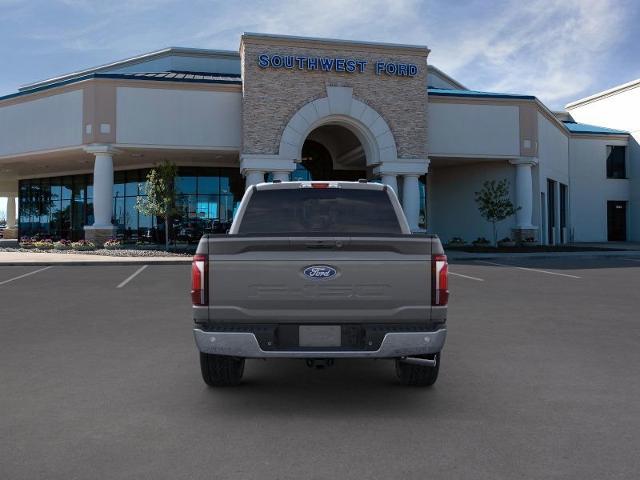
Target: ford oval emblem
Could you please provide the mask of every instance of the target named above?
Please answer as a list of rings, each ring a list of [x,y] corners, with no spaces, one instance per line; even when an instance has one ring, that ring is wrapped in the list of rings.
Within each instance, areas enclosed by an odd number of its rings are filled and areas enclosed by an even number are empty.
[[[314,280],[322,280],[329,279],[333,277],[337,274],[337,270],[331,266],[325,265],[312,265],[307,267],[303,269],[303,274],[307,277]]]

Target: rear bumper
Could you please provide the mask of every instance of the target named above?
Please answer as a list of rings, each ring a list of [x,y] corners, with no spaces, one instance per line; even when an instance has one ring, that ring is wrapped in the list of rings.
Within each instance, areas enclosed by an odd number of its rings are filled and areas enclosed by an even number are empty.
[[[431,354],[441,351],[445,342],[447,330],[443,328],[435,331],[423,332],[397,332],[385,334],[384,339],[377,350],[307,350],[262,350],[254,333],[245,332],[220,332],[204,331],[195,327],[194,334],[196,344],[200,352],[221,355],[249,358],[389,358]]]

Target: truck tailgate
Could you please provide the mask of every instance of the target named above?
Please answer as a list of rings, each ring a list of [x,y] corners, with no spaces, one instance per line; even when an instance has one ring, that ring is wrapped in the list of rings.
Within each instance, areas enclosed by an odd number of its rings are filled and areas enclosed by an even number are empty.
[[[421,323],[429,320],[431,311],[431,277],[430,258],[433,239],[425,235],[403,235],[383,237],[261,237],[228,235],[208,238],[207,247],[209,258],[209,321],[216,323],[315,323],[319,324],[364,322],[371,323]],[[331,272],[331,277],[316,276],[307,268],[321,266],[320,272]]]

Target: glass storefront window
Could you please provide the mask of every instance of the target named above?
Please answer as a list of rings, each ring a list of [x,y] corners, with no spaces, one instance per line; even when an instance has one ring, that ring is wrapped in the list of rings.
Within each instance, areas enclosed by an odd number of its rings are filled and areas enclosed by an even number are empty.
[[[418,225],[420,229],[426,230],[428,225],[427,224],[427,196],[426,187],[427,177],[428,176],[424,175],[419,178],[420,202],[420,207],[419,220]]]
[[[202,176],[198,177],[197,184],[197,194],[218,194],[220,189],[220,183],[226,184],[222,187],[227,189],[229,188],[228,183],[228,179],[222,179],[216,176]]]
[[[313,180],[310,172],[300,163],[296,163],[296,169],[292,172],[290,176],[292,181],[309,181]]]
[[[62,238],[75,240],[83,238],[85,225],[93,225],[93,175],[87,174],[72,176],[21,180],[19,187],[20,217],[19,221],[20,235],[49,237],[55,240]],[[169,231],[172,242],[196,243],[204,232],[224,233],[228,228],[244,191],[244,181],[237,168],[190,168],[179,168],[176,183],[178,194],[176,205],[178,213],[171,221]],[[164,223],[163,219],[140,214],[135,207],[138,195],[143,195],[148,170],[115,171],[113,193],[113,221],[117,236],[127,242],[143,241],[157,243],[164,243]]]
[[[93,198],[93,175],[88,175],[86,178],[86,197],[89,199]]]
[[[178,176],[176,179],[176,191],[180,194],[195,194],[197,191],[197,177],[193,176]]]
[[[117,236],[121,236],[124,234],[125,224],[124,197],[120,197],[116,196],[113,200],[113,223],[116,228],[117,232]]]
[[[125,200],[125,239],[130,240],[137,240],[138,224],[138,212],[135,207],[136,203],[136,197],[126,197]]]
[[[139,182],[138,171],[134,170],[135,171],[129,171],[125,172],[126,174],[125,192],[124,193],[126,197],[133,196],[138,196],[138,186]]]
[[[125,194],[126,172],[122,171],[118,171],[114,173],[114,177],[113,192],[114,197],[124,198]]]

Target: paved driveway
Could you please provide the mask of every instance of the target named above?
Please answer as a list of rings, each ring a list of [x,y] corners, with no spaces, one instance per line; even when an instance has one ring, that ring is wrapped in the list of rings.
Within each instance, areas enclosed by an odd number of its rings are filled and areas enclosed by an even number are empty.
[[[637,478],[640,467],[640,263],[637,259],[568,259],[453,263],[451,282],[450,332],[438,383],[431,390],[402,387],[395,380],[392,361],[342,360],[329,370],[310,370],[300,361],[247,361],[246,382],[237,389],[210,390],[202,383],[191,332],[187,265],[107,266],[0,267],[0,478],[7,479],[143,479],[287,479],[404,479]]]

